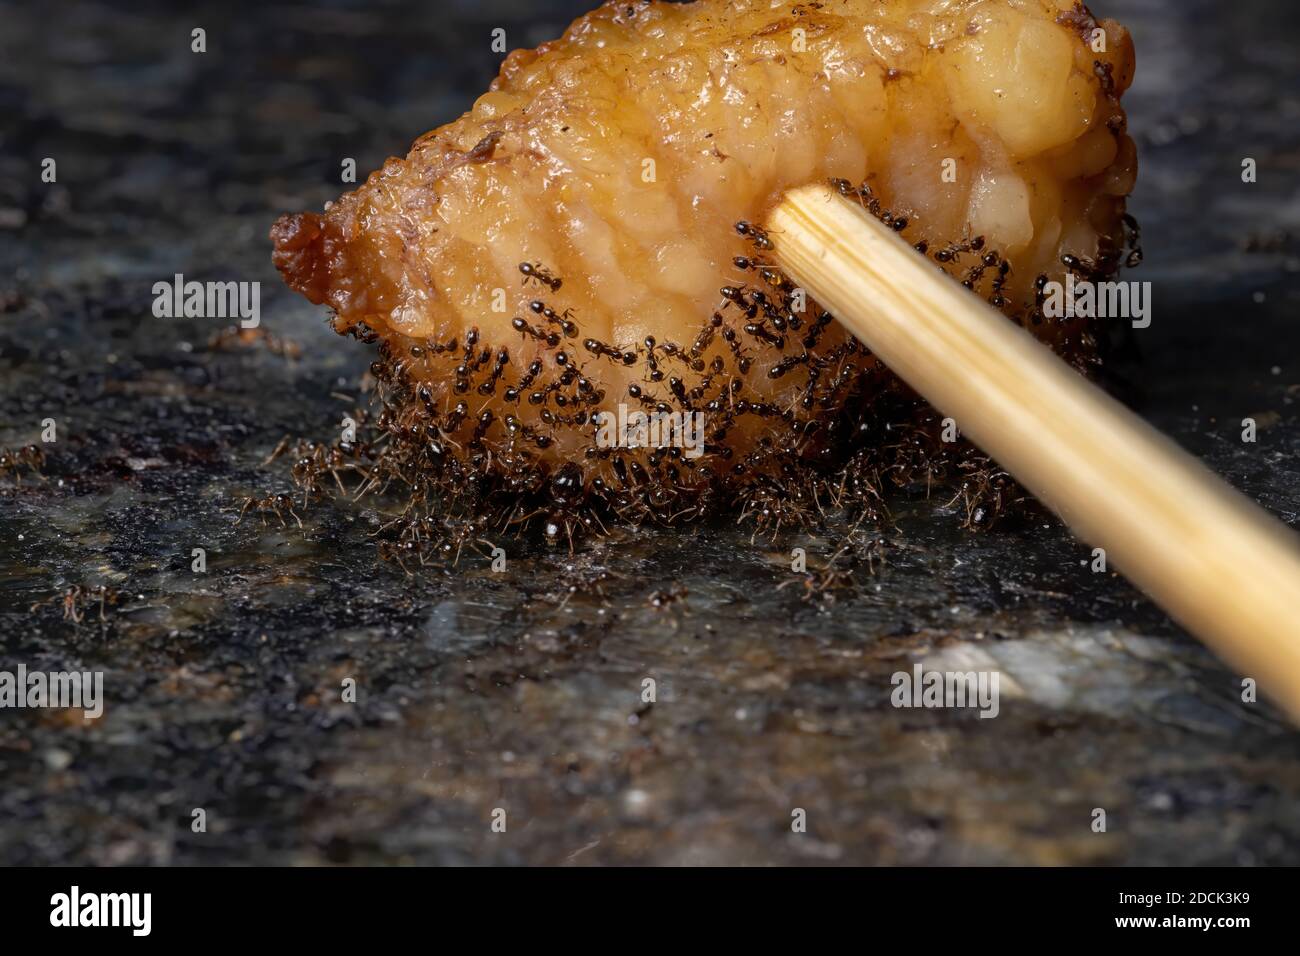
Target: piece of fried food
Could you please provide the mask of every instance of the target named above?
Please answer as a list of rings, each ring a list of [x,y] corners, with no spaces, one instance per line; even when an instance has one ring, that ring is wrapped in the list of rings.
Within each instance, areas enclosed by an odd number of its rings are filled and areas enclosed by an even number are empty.
[[[829,0],[785,6],[747,0],[700,0],[690,4],[611,2],[574,22],[562,39],[510,55],[490,88],[463,117],[421,137],[404,160],[394,159],[324,212],[284,216],[273,226],[274,262],[292,288],[336,311],[335,329],[381,339],[385,361],[376,366],[391,387],[384,428],[438,468],[509,475],[521,486],[568,463],[566,484],[588,489],[629,484],[625,461],[674,488],[730,481],[785,457],[825,456],[889,379],[862,347],[764,260],[768,239],[755,227],[788,187],[832,178],[946,268],[1063,353],[1079,359],[1091,351],[1084,319],[1044,320],[1036,289],[1070,269],[1095,276],[1113,273],[1125,251],[1124,200],[1134,182],[1137,162],[1118,97],[1133,77],[1133,48],[1124,28],[1066,0]],[[596,414],[619,405],[705,416],[703,454],[693,458],[673,448],[628,453],[599,440]]]

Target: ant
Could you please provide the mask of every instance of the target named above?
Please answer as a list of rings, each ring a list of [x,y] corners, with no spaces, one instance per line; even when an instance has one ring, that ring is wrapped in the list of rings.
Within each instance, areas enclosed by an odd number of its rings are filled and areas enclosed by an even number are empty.
[[[897,216],[889,210],[883,208],[879,199],[875,197],[869,184],[864,183],[855,188],[849,181],[842,179],[831,179],[830,184],[844,198],[857,199],[860,205],[886,226],[900,232],[904,230],[908,224],[908,219],[904,216]]]
[[[302,346],[291,340],[279,337],[264,328],[251,329],[236,325],[216,333],[209,338],[208,347],[210,351],[224,351],[234,347],[252,347],[261,344],[272,354],[291,360],[300,359],[303,353]]]
[[[554,293],[562,287],[562,279],[553,275],[539,263],[532,263],[524,262],[519,265],[519,270],[524,277],[524,285],[531,279],[549,288]]]
[[[666,589],[653,591],[646,599],[647,605],[659,610],[664,610],[680,602],[685,602],[689,594],[688,589],[682,585],[675,583]]]
[[[509,361],[508,349],[502,348],[499,351],[493,367],[487,379],[480,384],[477,390],[480,394],[485,396],[494,394],[497,383],[500,379],[505,368]]]
[[[624,351],[617,347],[608,345],[594,338],[588,338],[583,341],[584,348],[596,355],[610,358],[627,366],[633,365],[637,359],[634,351]]]
[[[529,304],[531,310],[535,313],[542,315],[549,321],[560,326],[566,337],[573,338],[578,335],[578,325],[572,321],[572,308],[566,308],[563,312],[558,314],[541,300],[533,300]]]
[[[540,326],[531,326],[523,318],[515,317],[512,321],[512,327],[522,335],[529,336],[540,342],[544,342],[547,347],[554,348],[558,346],[560,342],[559,333],[547,331]]]
[[[292,469],[292,475],[296,484],[304,489],[304,507],[310,497],[319,493],[319,481],[326,473],[333,477],[341,493],[345,495],[349,492],[339,475],[343,471],[357,471],[367,478],[371,477],[366,469],[348,458],[373,458],[369,444],[364,442],[345,442],[330,446],[314,442],[300,442],[297,447],[298,459]]]
[[[10,472],[18,480],[20,468],[26,468],[42,479],[41,470],[45,463],[45,455],[42,449],[36,445],[27,445],[17,449],[0,448],[0,477]]]
[[[84,603],[93,603],[97,595],[99,606],[98,616],[101,622],[106,621],[105,611],[106,605],[116,605],[120,599],[117,591],[102,585],[92,588],[84,588],[79,585],[71,588],[65,593],[63,604],[65,620],[71,620],[75,623],[80,623],[84,616],[82,609]]]
[[[951,243],[939,250],[933,253],[933,257],[937,262],[944,263],[954,261],[963,253],[970,252],[979,252],[984,248],[985,240],[983,236],[977,236],[972,238]]]
[[[986,460],[966,460],[959,463],[958,468],[967,474],[946,507],[950,507],[959,502],[963,513],[962,528],[971,531],[986,530],[994,524],[1009,504],[1019,503],[1023,498],[1006,499],[1015,492],[1016,487],[1009,474],[993,466]]]
[[[280,522],[282,527],[288,527],[281,509],[287,510],[290,516],[294,518],[300,528],[304,527],[300,518],[294,510],[291,497],[283,492],[259,498],[250,496],[245,498],[236,524],[241,523],[245,514],[250,508],[256,511],[261,518],[263,526],[266,527],[266,513],[272,513]]]
[[[734,228],[737,234],[750,240],[756,248],[762,251],[770,251],[774,247],[765,229],[743,220],[736,223]]]
[[[106,607],[118,604],[121,596],[118,591],[104,585],[93,587],[77,585],[67,589],[62,596],[63,619],[79,625],[84,619],[86,607],[97,600],[99,605],[98,617],[101,622],[106,622]],[[31,604],[30,611],[34,612],[55,600],[51,598]]]

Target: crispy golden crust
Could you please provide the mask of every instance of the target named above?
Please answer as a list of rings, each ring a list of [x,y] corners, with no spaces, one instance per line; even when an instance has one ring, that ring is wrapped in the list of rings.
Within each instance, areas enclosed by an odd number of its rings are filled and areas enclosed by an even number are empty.
[[[910,216],[916,231],[935,242],[978,233],[1016,261],[1020,292],[1063,252],[1096,256],[1098,236],[1117,236],[1118,202],[1131,185],[1133,161],[1116,98],[1132,77],[1131,47],[1123,28],[1103,22],[1108,50],[1096,54],[1083,42],[1095,27],[1089,14],[1063,3],[824,2],[772,9],[765,3],[703,1],[688,5],[608,3],[574,22],[561,39],[509,55],[488,92],[461,118],[419,138],[405,160],[389,160],[362,188],[336,202],[323,217],[308,212],[280,219],[273,232],[276,263],[291,286],[342,315],[416,336],[438,337],[474,324],[507,332],[525,297],[515,294],[506,313],[491,313],[489,290],[517,286],[512,271],[520,261],[540,261],[570,281],[568,296],[593,329],[634,340],[663,322],[640,314],[653,307],[695,324],[727,277],[729,226],[738,219],[756,220],[788,186],[831,177],[870,181],[886,204]],[[1006,105],[1006,84],[1052,87]],[[1108,67],[1114,96],[1105,96],[1093,62]],[[939,160],[954,159],[957,182],[944,182]],[[1020,58],[1020,73],[998,63]],[[971,192],[993,196],[983,208]],[[656,163],[648,183],[646,160]]]

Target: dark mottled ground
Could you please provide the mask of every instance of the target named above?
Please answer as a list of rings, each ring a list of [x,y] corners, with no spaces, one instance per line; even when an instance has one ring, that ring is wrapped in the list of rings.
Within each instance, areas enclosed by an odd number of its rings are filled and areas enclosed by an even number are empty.
[[[0,711],[0,863],[465,862],[1300,863],[1300,740],[1267,704],[1242,704],[1238,680],[1120,581],[1082,566],[1089,553],[1046,514],[973,537],[940,500],[896,500],[882,569],[830,603],[806,601],[787,564],[793,545],[824,561],[826,543],[815,535],[757,543],[731,527],[628,534],[569,553],[509,539],[506,574],[468,551],[456,568],[410,578],[374,559],[374,507],[325,506],[302,514],[306,530],[235,518],[240,499],[281,489],[284,472],[259,464],[285,433],[332,437],[369,358],[325,329],[322,313],[282,289],[270,265],[266,229],[278,212],[312,207],[337,194],[340,158],[355,156],[362,174],[465,106],[495,70],[488,32],[503,25],[513,47],[552,37],[579,5],[540,16],[525,2],[257,5],[255,14],[163,3],[0,4],[0,445],[37,441],[45,417],[58,422],[44,477],[0,481],[0,650],[4,668],[105,670],[108,712],[93,724],[57,711]],[[1120,368],[1141,411],[1287,521],[1297,523],[1300,246],[1300,97],[1295,80],[1300,25],[1282,3],[1098,2],[1134,28],[1141,68],[1128,102],[1144,168],[1136,201],[1155,295],[1155,324],[1136,336],[1143,357]],[[188,278],[262,280],[263,325],[305,350],[296,361],[260,348],[210,350],[219,321],[154,319],[150,287],[180,271]],[[892,708],[888,675],[917,661],[1003,672],[1002,716]],[[105,585],[118,603],[64,620],[64,591]],[[1245,415],[1262,424],[1257,445],[1238,440]],[[208,29],[208,54],[188,52],[192,27]],[[57,159],[57,185],[40,182],[40,159]],[[1092,808],[1107,808],[1109,832],[1090,831]],[[657,608],[650,594],[676,588],[687,597]],[[1258,160],[1259,182],[1239,181],[1245,156]],[[808,833],[791,834],[792,808],[807,810]],[[356,705],[339,700],[345,677],[361,686]],[[657,704],[640,703],[644,678],[657,680]],[[190,571],[194,547],[207,549],[207,573]],[[193,808],[207,810],[207,833],[190,831]],[[496,807],[507,810],[507,833],[489,832]]]

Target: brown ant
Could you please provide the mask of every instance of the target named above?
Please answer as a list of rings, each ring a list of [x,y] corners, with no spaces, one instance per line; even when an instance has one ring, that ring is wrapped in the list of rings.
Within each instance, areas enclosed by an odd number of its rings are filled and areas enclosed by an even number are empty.
[[[792,584],[802,584],[803,590],[801,600],[809,603],[816,599],[828,604],[834,603],[834,593],[840,591],[851,591],[857,589],[852,570],[828,567],[822,570],[805,572],[798,578],[785,581],[778,585],[776,590],[780,591]]]
[[[666,588],[661,588],[646,595],[646,606],[665,614],[673,610],[677,605],[681,605],[681,611],[689,617],[690,613],[690,606],[686,600],[690,593],[684,585],[674,582]],[[676,631],[680,624],[680,620],[673,614],[672,623],[672,630]]]
[[[993,526],[1001,515],[1007,503],[1004,496],[1013,492],[1017,487],[1009,474],[995,467],[987,459],[962,461],[957,468],[967,473],[953,497],[946,505],[950,507],[960,501],[964,515],[961,527],[971,531],[986,530]],[[1012,500],[1017,502],[1024,500],[1021,496]]]
[[[236,524],[241,523],[247,511],[252,509],[259,514],[264,528],[267,524],[266,517],[268,513],[272,514],[279,520],[282,527],[288,527],[281,509],[288,512],[290,516],[294,518],[300,528],[303,527],[301,520],[293,508],[292,498],[288,494],[282,493],[277,493],[258,498],[249,496],[244,499]]]
[[[360,442],[341,442],[334,445],[312,442],[299,442],[296,451],[298,457],[292,469],[292,475],[295,481],[304,491],[303,503],[305,507],[309,500],[320,493],[320,480],[326,475],[331,476],[342,494],[347,495],[348,491],[340,472],[351,471],[359,472],[366,478],[370,478],[369,471],[356,460],[373,458],[373,453],[368,443]],[[364,415],[357,414],[364,421]]]
[[[666,610],[679,603],[685,603],[689,595],[689,591],[685,586],[678,583],[674,583],[665,589],[658,589],[650,593],[645,601],[647,605],[657,610]]]
[[[249,328],[236,325],[222,330],[210,337],[207,348],[211,351],[224,351],[232,347],[251,347],[261,344],[270,353],[293,361],[299,359],[303,353],[302,346],[291,340],[279,337],[263,327]]]
[[[83,605],[93,604],[97,597],[99,606],[98,617],[101,622],[106,621],[106,605],[116,605],[120,599],[119,592],[102,584],[93,588],[84,588],[79,585],[68,590],[65,594],[63,602],[65,620],[69,619],[78,624],[84,618]]]
[[[121,595],[117,590],[104,585],[89,587],[81,585],[76,585],[66,589],[62,597],[63,619],[78,625],[84,620],[86,609],[97,601],[99,605],[98,615],[100,622],[106,622],[106,607],[118,605]],[[55,599],[51,598],[32,604],[29,610],[33,612],[51,603]]]
[[[20,476],[20,469],[25,468],[43,480],[42,470],[46,461],[44,451],[38,445],[30,444],[17,449],[0,448],[0,477],[10,473],[17,481]]]

